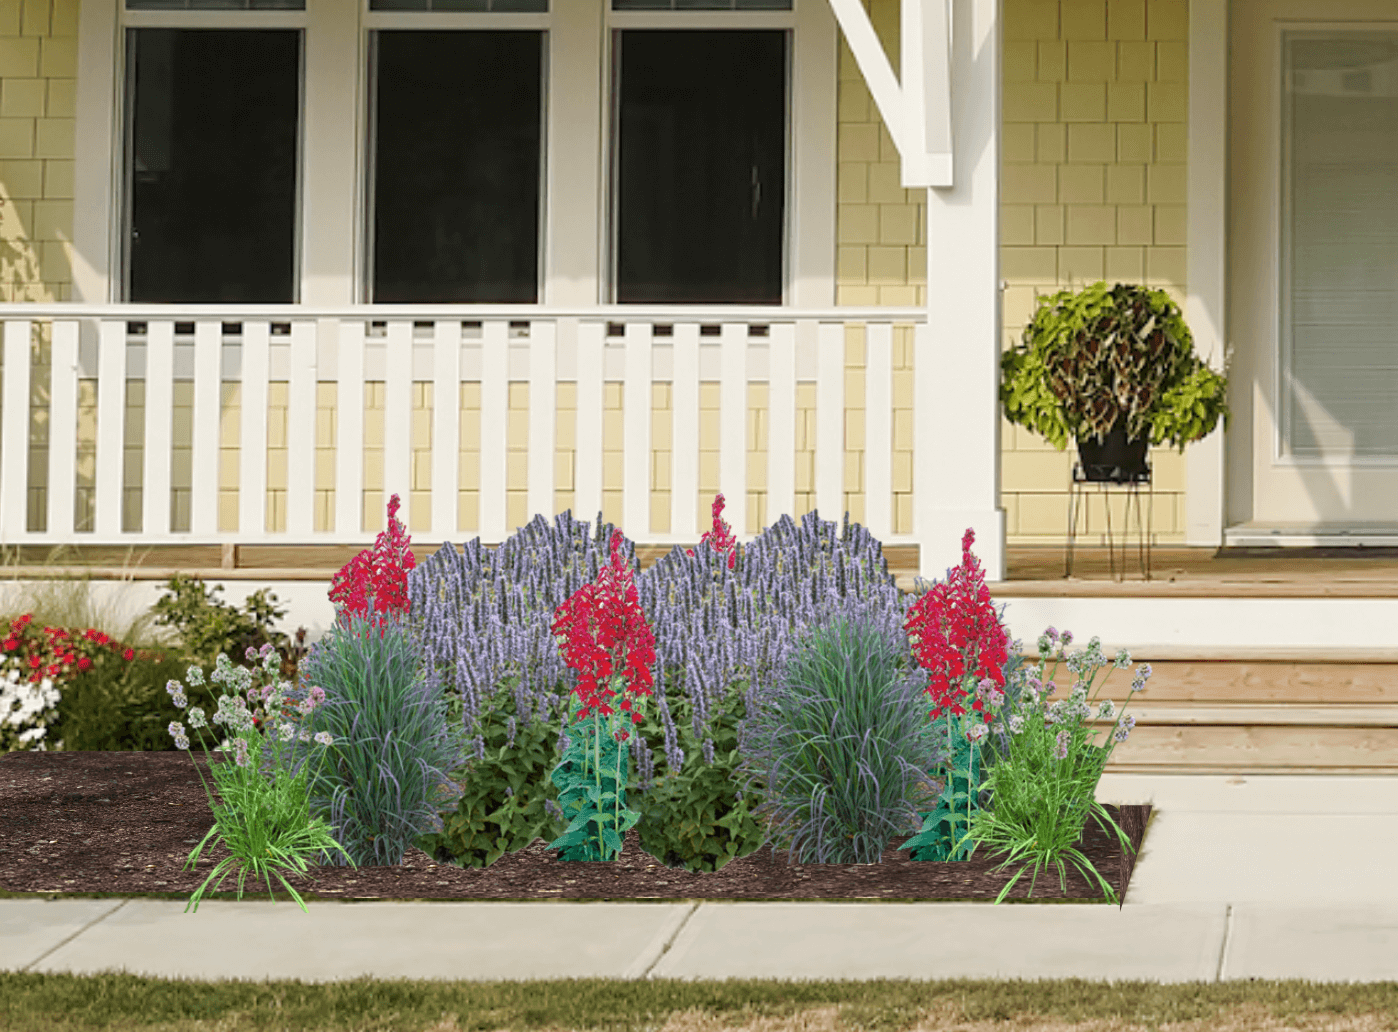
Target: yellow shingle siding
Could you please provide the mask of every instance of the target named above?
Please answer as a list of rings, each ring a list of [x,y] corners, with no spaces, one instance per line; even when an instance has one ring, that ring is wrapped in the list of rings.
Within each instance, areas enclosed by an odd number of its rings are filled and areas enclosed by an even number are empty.
[[[1040,295],[1098,280],[1138,282],[1164,287],[1183,303],[1186,265],[1187,0],[1005,0],[1002,166],[1002,277],[1005,281],[1003,348],[1018,342]],[[1076,448],[1060,452],[1027,430],[1002,423],[1002,500],[1011,544],[1056,543],[1065,539],[1068,520],[1067,484]],[[1183,543],[1184,461],[1176,451],[1151,450],[1154,477],[1153,532],[1156,541]],[[1102,543],[1106,528],[1105,496],[1091,490],[1078,528],[1088,543]],[[1111,524],[1120,541],[1125,496],[1112,492]]]
[[[0,0],[0,245],[0,301],[62,301],[70,298],[72,276],[65,246],[72,236],[74,135],[77,62],[77,24],[79,0]]]
[[[1188,0],[1004,0],[1003,38],[1001,251],[1004,295],[1002,348],[1018,342],[1040,296],[1100,279],[1165,286],[1182,304],[1185,287],[1188,35]],[[898,157],[847,44],[841,46],[839,92],[838,236],[837,303],[847,305],[923,304],[926,271],[925,218],[918,191],[873,192],[875,179],[885,188],[898,182]],[[1010,544],[1055,544],[1065,540],[1068,523],[1068,485],[1075,447],[1059,452],[1037,436],[1003,422],[1001,485]],[[1184,458],[1175,451],[1151,451],[1155,482],[1152,519],[1155,541],[1184,542]],[[863,0],[887,54],[897,69],[899,14],[898,0]],[[1077,528],[1085,543],[1104,542],[1107,500],[1093,489]],[[911,532],[903,517],[912,496],[900,497],[895,475],[894,533]],[[1111,522],[1119,540],[1123,523],[1124,497],[1112,494]],[[905,440],[895,439],[894,470],[910,466],[911,452]],[[895,426],[906,415],[895,408]]]
[[[924,191],[902,189],[899,154],[868,89],[848,44],[841,34],[839,64],[837,170],[837,305],[925,305],[926,257]],[[898,0],[862,0],[893,68],[898,71],[900,10]]]

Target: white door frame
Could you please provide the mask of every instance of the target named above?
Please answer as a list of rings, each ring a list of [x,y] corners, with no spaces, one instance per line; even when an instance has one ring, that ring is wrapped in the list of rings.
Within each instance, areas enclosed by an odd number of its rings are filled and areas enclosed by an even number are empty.
[[[1398,8],[1384,0],[1235,0],[1229,98],[1235,128],[1230,151],[1230,327],[1237,336],[1234,390],[1230,391],[1236,430],[1229,442],[1230,480],[1228,498],[1230,522],[1325,525],[1384,521],[1398,508],[1398,460],[1365,458],[1302,458],[1283,454],[1281,419],[1281,215],[1282,209],[1281,98],[1281,44],[1285,30],[1309,28],[1398,28]]]

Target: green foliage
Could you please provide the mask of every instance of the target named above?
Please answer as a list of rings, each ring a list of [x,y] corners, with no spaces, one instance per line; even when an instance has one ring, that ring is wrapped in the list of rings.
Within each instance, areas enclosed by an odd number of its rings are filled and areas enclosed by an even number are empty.
[[[682,690],[672,688],[667,702],[674,711],[674,728],[685,757],[681,769],[659,777],[648,791],[639,794],[635,806],[642,814],[637,826],[642,848],[666,866],[697,872],[716,872],[731,860],[757,851],[767,841],[765,828],[752,813],[763,797],[759,789],[742,790],[736,773],[741,760],[738,749],[738,716],[746,710],[740,690],[726,692],[710,726],[714,762],[704,762],[701,740],[693,735],[692,704]],[[663,723],[655,716],[638,727],[646,741],[663,748]]]
[[[285,615],[285,608],[276,608],[277,595],[266,588],[248,595],[242,612],[218,598],[222,585],[206,588],[201,579],[176,575],[168,581],[161,598],[151,607],[158,625],[174,628],[186,650],[206,666],[212,666],[217,656],[223,654],[236,664],[244,661],[246,648],[259,649],[265,643],[270,643],[284,657],[295,650],[287,636],[272,626]],[[284,662],[283,676],[295,679],[294,669],[288,670]]]
[[[175,746],[167,730],[169,723],[184,717],[164,688],[167,681],[183,679],[191,661],[170,651],[157,657],[139,657],[127,662],[119,654],[104,653],[94,656],[91,667],[74,675],[61,692],[56,726],[47,737],[62,744],[62,751],[171,751]],[[216,686],[207,684],[188,689],[190,705],[200,706],[212,713],[217,707]]]
[[[440,863],[473,868],[487,867],[504,855],[529,846],[537,837],[550,841],[562,834],[567,825],[557,804],[558,788],[547,775],[557,765],[556,730],[563,721],[527,722],[512,736],[504,714],[511,688],[505,684],[482,707],[481,720],[485,757],[468,759],[464,768],[451,773],[463,793],[454,811],[445,816],[443,831],[420,836],[415,845]],[[462,720],[460,695],[451,693],[447,726],[459,726]]]
[[[561,757],[556,747],[564,710],[529,721],[519,721],[512,740],[507,719],[516,677],[510,678],[482,703],[480,730],[485,742],[484,758],[471,757],[452,777],[464,792],[454,812],[445,816],[443,832],[423,836],[415,844],[439,862],[474,868],[487,866],[503,855],[530,845],[537,837],[552,842],[569,826],[558,801],[558,787],[548,776]],[[714,763],[703,762],[702,741],[692,734],[691,702],[674,681],[669,682],[667,702],[685,759],[681,770],[660,777],[645,791],[628,789],[627,803],[642,815],[636,824],[642,848],[666,866],[700,872],[719,871],[729,860],[755,852],[766,840],[765,831],[751,814],[760,792],[742,792],[734,776],[739,762],[736,723],[743,710],[742,691],[728,692],[712,725]],[[655,749],[664,748],[664,728],[660,716],[650,707],[646,719],[632,730]],[[449,725],[460,724],[461,697],[452,692],[454,711],[447,716]]]
[[[625,720],[618,721],[615,711],[609,719],[598,715],[578,718],[583,701],[570,695],[569,743],[550,777],[559,790],[559,802],[569,823],[563,834],[550,843],[549,848],[560,851],[560,859],[568,861],[613,861],[622,848],[624,834],[640,819],[640,813],[626,808],[626,786],[630,769],[630,759],[612,733],[613,725],[621,723],[630,728],[629,714],[621,713]]]
[[[1099,282],[1077,291],[1062,291],[1041,299],[1021,345],[1003,354],[1000,397],[1007,420],[1030,429],[1063,450],[1069,438],[1103,437],[1124,416],[1129,439],[1148,434],[1153,444],[1169,443],[1183,452],[1186,444],[1208,435],[1222,416],[1226,428],[1230,414],[1226,401],[1227,375],[1213,372],[1194,354],[1192,336],[1169,293],[1140,286]]]
[[[974,850],[974,845],[968,846],[970,828],[976,811],[980,809],[980,788],[986,772],[980,762],[980,746],[967,740],[963,733],[951,734],[952,760],[947,781],[939,795],[937,808],[925,816],[921,831],[902,845],[900,850],[910,850],[912,859],[919,861],[952,861],[968,859]],[[950,717],[952,723],[959,723],[955,717]]]

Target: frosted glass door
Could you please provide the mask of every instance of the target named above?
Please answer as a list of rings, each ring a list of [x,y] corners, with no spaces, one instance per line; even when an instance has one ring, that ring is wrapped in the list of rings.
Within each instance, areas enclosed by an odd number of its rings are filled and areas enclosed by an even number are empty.
[[[1231,0],[1229,24],[1227,295],[1226,337],[1234,349],[1229,394],[1234,416],[1226,438],[1226,525],[1369,533],[1375,523],[1390,526],[1398,519],[1398,5],[1392,0]]]
[[[1282,162],[1283,166],[1281,364],[1283,454],[1302,459],[1398,458],[1398,34],[1371,32],[1286,33],[1283,40]]]

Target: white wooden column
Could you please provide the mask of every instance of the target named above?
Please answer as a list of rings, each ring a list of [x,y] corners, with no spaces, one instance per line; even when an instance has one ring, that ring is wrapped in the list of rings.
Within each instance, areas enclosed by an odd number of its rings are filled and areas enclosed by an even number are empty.
[[[917,328],[915,353],[914,460],[914,535],[920,546],[920,575],[927,580],[945,577],[947,568],[960,564],[962,536],[968,527],[975,530],[973,550],[990,582],[1005,579],[1005,516],[1000,504],[1000,408],[998,400],[1000,345],[999,191],[1001,64],[1000,0],[952,0],[951,118],[955,185],[927,189],[927,326]]]
[[[600,302],[602,289],[600,267],[602,172],[601,142],[603,137],[602,107],[604,38],[603,13],[605,0],[566,0],[552,4],[550,30],[546,35],[546,60],[548,65],[547,203],[543,204],[545,257],[540,301],[555,306],[589,306]]]
[[[363,153],[361,128],[363,123],[360,84],[365,63],[360,17],[362,4],[335,0],[307,0],[307,27],[304,40],[303,167],[301,171],[301,235],[300,302],[311,305],[338,306],[361,301],[356,285],[358,261],[358,185]]]
[[[74,194],[72,219],[73,241],[65,247],[72,272],[72,300],[100,304],[116,299],[118,293],[109,282],[114,246],[115,222],[113,215],[118,195],[113,186],[113,168],[121,152],[116,131],[118,102],[124,91],[117,73],[121,35],[119,23],[119,0],[83,0],[78,9],[77,62],[81,72],[76,83],[76,117],[74,125]]]
[[[0,410],[0,426],[3,430],[3,439],[0,443],[0,534],[9,542],[27,533],[27,480],[30,433],[31,323],[27,320],[5,320],[3,335],[4,358],[3,379],[3,406]]]
[[[1185,317],[1194,337],[1196,350],[1215,371],[1223,371],[1226,334],[1226,204],[1228,129],[1228,0],[1191,0],[1189,7],[1189,47],[1187,289]],[[1200,441],[1186,446],[1186,543],[1191,546],[1222,546],[1226,516],[1225,459],[1226,436],[1221,422],[1215,431]]]

